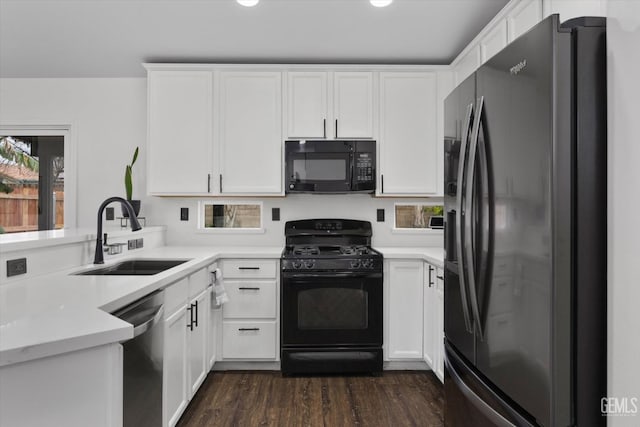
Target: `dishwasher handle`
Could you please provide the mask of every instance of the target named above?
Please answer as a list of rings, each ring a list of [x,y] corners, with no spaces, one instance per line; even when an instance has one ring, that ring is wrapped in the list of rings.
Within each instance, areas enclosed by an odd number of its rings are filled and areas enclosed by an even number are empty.
[[[159,322],[163,318],[164,308],[163,304],[138,311],[133,310],[118,318],[133,325],[134,329],[133,330],[134,333],[133,338],[135,338],[149,330],[153,326]]]

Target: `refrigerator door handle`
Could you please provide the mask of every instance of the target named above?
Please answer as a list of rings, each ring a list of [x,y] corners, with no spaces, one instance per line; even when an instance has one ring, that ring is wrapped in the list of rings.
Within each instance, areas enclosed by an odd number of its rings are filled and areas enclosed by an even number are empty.
[[[446,350],[444,356],[445,365],[452,380],[463,395],[489,420],[497,427],[516,427],[510,421],[505,418],[487,403],[470,388],[463,380],[460,375],[456,370],[454,366],[450,361]]]
[[[473,333],[473,330],[470,313],[465,282],[465,267],[463,246],[462,242],[463,238],[462,211],[464,192],[464,180],[466,165],[466,149],[468,144],[469,134],[469,129],[471,125],[473,112],[473,103],[468,105],[463,126],[463,130],[460,148],[456,201],[456,228],[455,232],[456,238],[456,252],[459,268],[458,272],[463,315],[466,329],[469,333]]]
[[[480,319],[474,263],[474,251],[472,234],[473,232],[473,206],[474,184],[476,161],[476,155],[478,146],[479,132],[482,116],[484,98],[482,95],[478,100],[476,108],[476,115],[473,127],[469,150],[469,158],[465,189],[466,193],[465,200],[465,215],[464,238],[465,254],[468,262],[465,263],[467,271],[468,288],[471,305],[472,315],[477,327],[478,338],[482,341],[484,340],[483,328]]]

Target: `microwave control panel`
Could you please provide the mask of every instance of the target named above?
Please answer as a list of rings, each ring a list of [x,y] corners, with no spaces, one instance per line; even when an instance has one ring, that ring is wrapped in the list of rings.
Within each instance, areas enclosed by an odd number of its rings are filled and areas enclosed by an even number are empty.
[[[374,156],[367,152],[360,152],[355,154],[355,177],[358,182],[370,182],[374,180],[375,169],[374,164]]]

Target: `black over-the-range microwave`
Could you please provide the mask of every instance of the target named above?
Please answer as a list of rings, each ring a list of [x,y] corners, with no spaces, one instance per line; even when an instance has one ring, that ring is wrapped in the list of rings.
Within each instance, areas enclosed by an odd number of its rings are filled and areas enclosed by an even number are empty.
[[[342,193],[353,192],[374,193],[376,186],[376,142],[371,140],[290,140],[285,142],[285,153],[286,193]]]

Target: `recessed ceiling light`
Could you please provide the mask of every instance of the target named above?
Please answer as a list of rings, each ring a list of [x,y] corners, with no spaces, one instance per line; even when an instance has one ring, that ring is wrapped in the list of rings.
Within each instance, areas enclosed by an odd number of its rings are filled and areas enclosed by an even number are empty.
[[[389,5],[394,1],[392,0],[370,0],[370,2],[373,6],[378,7],[385,7]]]
[[[237,0],[238,3],[243,6],[248,7],[252,7],[258,4],[259,0]]]

